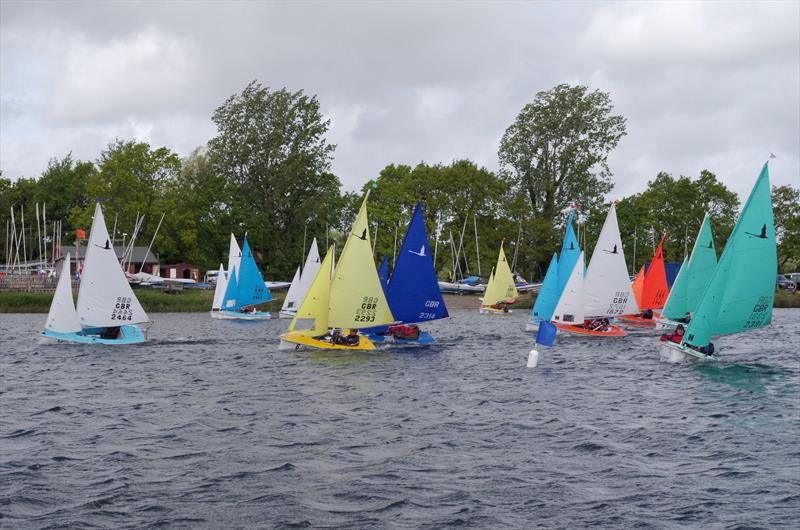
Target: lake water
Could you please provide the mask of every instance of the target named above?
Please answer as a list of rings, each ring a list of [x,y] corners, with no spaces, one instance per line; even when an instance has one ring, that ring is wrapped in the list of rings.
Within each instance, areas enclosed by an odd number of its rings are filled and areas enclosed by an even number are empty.
[[[538,369],[524,368],[533,335],[523,331],[526,311],[502,318],[457,309],[449,320],[428,326],[442,343],[431,350],[363,354],[278,352],[278,335],[289,322],[245,323],[211,320],[207,314],[156,314],[147,345],[115,348],[52,343],[38,337],[46,315],[0,315],[0,528],[300,527],[351,528],[530,527],[785,528],[800,520],[800,310],[776,310],[773,327],[721,340],[723,361],[706,365],[670,365],[659,360],[655,336],[635,335],[622,340],[566,338],[543,352]]]

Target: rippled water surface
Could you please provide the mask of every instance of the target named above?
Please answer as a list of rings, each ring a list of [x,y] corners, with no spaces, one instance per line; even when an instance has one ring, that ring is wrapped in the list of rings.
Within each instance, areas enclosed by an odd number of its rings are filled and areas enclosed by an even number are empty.
[[[156,314],[147,345],[115,348],[51,343],[37,337],[46,315],[0,315],[0,526],[5,528],[82,527],[200,527],[204,528],[273,527],[529,527],[789,527],[800,518],[800,377],[797,310],[777,310],[772,328],[723,339],[723,361],[707,365],[670,365],[659,360],[654,336],[638,335],[621,340],[564,339],[543,353],[538,369],[524,368],[533,337],[523,330],[525,311],[505,318],[455,310],[452,319],[429,326],[442,343],[432,350],[350,354],[277,351],[277,337],[288,322],[240,323],[212,320],[205,314]]]

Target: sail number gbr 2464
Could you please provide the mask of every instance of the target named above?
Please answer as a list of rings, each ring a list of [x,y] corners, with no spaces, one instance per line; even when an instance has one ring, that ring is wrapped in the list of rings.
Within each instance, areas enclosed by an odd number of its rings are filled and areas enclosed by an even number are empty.
[[[115,305],[111,315],[111,320],[126,321],[131,321],[133,312],[131,308],[131,297],[117,297]]]
[[[366,323],[375,322],[378,299],[377,297],[363,297],[362,303],[356,311],[354,322],[364,322]]]

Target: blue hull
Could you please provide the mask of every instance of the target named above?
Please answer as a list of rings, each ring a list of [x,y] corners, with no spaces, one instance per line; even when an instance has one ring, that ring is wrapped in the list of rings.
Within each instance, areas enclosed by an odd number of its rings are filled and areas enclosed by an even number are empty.
[[[427,346],[437,344],[435,339],[428,331],[421,331],[419,339],[410,340],[400,339],[395,337],[390,334],[367,334],[368,338],[376,345],[390,345],[388,344],[399,346]]]
[[[79,332],[71,333],[62,333],[46,330],[42,332],[42,336],[56,340],[86,344],[122,345],[127,344],[135,344],[145,342],[146,338],[144,333],[138,325],[122,325],[120,329],[119,337],[115,339],[105,339],[100,336],[104,328],[86,328]]]

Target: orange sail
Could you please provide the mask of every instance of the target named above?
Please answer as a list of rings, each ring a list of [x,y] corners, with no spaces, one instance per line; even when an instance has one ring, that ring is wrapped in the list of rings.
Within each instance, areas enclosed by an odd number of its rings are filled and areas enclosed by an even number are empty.
[[[642,308],[642,301],[644,284],[645,270],[644,264],[643,265],[634,280],[632,284],[632,290],[636,299],[637,305]]]
[[[642,298],[639,306],[641,310],[652,309],[659,309],[664,307],[669,291],[666,274],[662,247],[666,234],[662,238],[656,250],[653,258],[647,272],[644,277],[644,283],[642,291]]]

